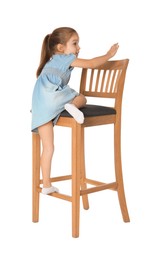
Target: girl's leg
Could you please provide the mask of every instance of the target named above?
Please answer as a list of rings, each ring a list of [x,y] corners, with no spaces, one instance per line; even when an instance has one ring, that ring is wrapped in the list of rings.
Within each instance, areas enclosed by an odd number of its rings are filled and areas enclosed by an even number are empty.
[[[71,114],[78,123],[82,124],[84,121],[84,116],[83,114],[78,108],[84,107],[86,105],[86,101],[87,101],[84,95],[80,94],[74,98],[71,102],[72,103],[69,103],[65,105],[65,109]]]
[[[58,189],[52,186],[51,185],[50,177],[51,173],[51,166],[52,158],[54,151],[54,136],[53,125],[51,121],[46,124],[39,127],[38,130],[41,139],[42,145],[41,164],[41,168],[43,179],[43,186],[42,193],[47,194],[54,192],[58,192]]]

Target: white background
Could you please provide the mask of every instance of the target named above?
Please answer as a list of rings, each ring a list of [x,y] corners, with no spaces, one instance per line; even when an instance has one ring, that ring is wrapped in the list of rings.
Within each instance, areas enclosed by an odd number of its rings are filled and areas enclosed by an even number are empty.
[[[158,169],[157,106],[157,71],[158,49],[157,24],[157,0],[143,1],[112,0],[82,1],[63,0],[57,1],[50,0],[36,1],[7,0],[0,3],[0,90],[0,115],[1,119],[0,134],[1,171],[0,200],[0,259],[6,260],[11,259],[21,260],[30,259],[91,259],[106,259],[110,260],[119,259],[125,260],[142,259],[158,259],[157,245],[158,237],[158,202],[157,177]],[[32,92],[35,81],[35,72],[38,66],[42,42],[45,35],[60,26],[71,26],[77,30],[80,36],[80,57],[89,58],[104,54],[114,42],[118,42],[120,47],[115,59],[129,58],[130,62],[128,67],[123,100],[122,123],[122,159],[126,197],[131,220],[130,224],[123,222],[118,203],[117,194],[111,191],[106,191],[89,195],[90,207],[89,211],[84,211],[81,204],[80,237],[76,239],[71,237],[71,206],[68,202],[45,196],[41,196],[39,223],[32,223],[31,216],[31,131],[31,116],[30,112]],[[110,180],[110,174],[113,182],[113,155],[111,126],[96,128],[86,130],[86,149],[87,171],[92,176],[96,176]],[[53,162],[52,175],[56,175],[70,170],[70,130],[57,127],[55,131],[55,143],[56,149]],[[79,86],[79,80],[78,71],[73,70],[70,86],[78,90]],[[62,185],[59,189],[65,189]]]

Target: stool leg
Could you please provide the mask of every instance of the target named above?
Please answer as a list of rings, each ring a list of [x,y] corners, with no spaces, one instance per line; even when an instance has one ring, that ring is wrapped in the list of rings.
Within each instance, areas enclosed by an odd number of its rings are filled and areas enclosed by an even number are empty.
[[[80,207],[80,175],[81,155],[81,125],[74,122],[74,124],[72,128],[72,236],[75,238],[79,237],[79,227]]]
[[[39,220],[39,191],[36,189],[39,187],[40,183],[40,138],[38,134],[34,133],[32,135],[32,221],[34,222],[38,222]]]
[[[84,127],[81,127],[81,178],[80,182],[81,190],[87,189],[87,185],[85,181],[86,177],[85,161],[85,154],[84,139]],[[88,195],[86,194],[87,195],[82,195],[83,207],[83,208],[87,210],[88,209],[89,209]]]
[[[121,154],[121,127],[119,122],[116,122],[114,126],[114,149],[115,165],[115,169],[116,179],[118,186],[117,190],[118,194],[119,201],[122,214],[124,222],[129,222],[130,220],[127,207],[125,195],[124,188],[122,171]]]

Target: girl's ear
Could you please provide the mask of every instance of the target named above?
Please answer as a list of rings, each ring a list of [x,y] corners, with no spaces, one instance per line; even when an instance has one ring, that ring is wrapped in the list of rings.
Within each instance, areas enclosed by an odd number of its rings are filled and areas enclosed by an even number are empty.
[[[57,49],[59,52],[63,52],[64,50],[64,45],[62,44],[57,44]]]

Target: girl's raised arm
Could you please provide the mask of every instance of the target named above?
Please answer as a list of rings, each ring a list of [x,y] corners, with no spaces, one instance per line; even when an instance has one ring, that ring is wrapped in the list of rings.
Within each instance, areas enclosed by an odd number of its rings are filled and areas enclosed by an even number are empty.
[[[117,43],[113,45],[108,51],[105,55],[99,56],[91,59],[87,59],[77,58],[73,61],[71,65],[72,67],[89,68],[94,68],[99,66],[103,64],[108,60],[113,57],[116,53],[119,47],[118,43]]]

